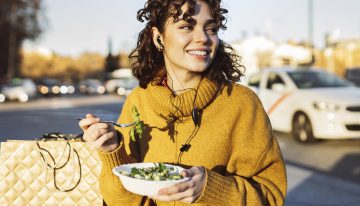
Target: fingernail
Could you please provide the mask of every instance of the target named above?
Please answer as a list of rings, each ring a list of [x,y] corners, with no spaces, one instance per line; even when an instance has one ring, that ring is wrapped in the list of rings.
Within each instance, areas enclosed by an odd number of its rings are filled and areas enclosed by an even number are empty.
[[[96,118],[95,121],[100,121],[100,118]]]

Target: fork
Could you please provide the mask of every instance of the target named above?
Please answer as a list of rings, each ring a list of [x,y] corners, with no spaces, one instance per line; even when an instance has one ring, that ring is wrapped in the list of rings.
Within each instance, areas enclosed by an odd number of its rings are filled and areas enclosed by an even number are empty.
[[[98,123],[108,123],[118,127],[127,127],[131,126],[135,124],[135,121],[130,123],[121,123],[121,124],[114,121],[101,121]],[[79,119],[79,121],[83,119],[81,118],[77,118],[78,121]]]

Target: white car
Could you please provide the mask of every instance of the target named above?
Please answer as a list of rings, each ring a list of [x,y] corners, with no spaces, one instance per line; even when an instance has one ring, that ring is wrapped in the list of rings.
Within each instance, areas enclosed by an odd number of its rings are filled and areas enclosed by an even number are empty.
[[[270,119],[273,129],[278,131],[291,133],[296,140],[303,142],[311,142],[316,139],[337,139],[360,138],[360,89],[349,82],[340,78],[321,69],[307,68],[271,68],[265,69],[261,72],[249,76],[246,81],[246,84],[255,91],[261,100]]]
[[[35,83],[30,79],[23,79],[15,78],[9,83],[11,84],[4,85],[2,89],[2,92],[6,99],[7,100],[13,101],[26,102],[30,99],[35,97],[37,93]]]
[[[4,94],[1,93],[1,89],[0,91],[0,103],[1,103],[5,102],[6,98]]]
[[[107,92],[110,93],[115,93],[121,96],[127,96],[133,89],[139,85],[139,83],[137,79],[133,77],[125,77],[121,78],[111,79],[105,82],[105,87]]]

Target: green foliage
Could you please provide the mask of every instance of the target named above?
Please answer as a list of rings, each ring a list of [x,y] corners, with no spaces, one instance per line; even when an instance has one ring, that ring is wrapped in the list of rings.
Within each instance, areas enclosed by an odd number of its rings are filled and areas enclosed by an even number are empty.
[[[144,126],[143,121],[141,121],[139,112],[138,111],[135,105],[134,107],[133,105],[132,110],[132,114],[135,122],[134,126],[130,129],[130,136],[131,140],[135,141],[136,137],[135,139],[136,134],[140,140],[141,139],[143,134]]]

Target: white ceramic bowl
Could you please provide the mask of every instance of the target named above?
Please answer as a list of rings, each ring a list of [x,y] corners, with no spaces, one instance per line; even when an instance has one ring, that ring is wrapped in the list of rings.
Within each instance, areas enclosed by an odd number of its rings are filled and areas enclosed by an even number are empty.
[[[121,174],[120,171],[125,171],[131,173],[131,168],[135,167],[137,168],[141,168],[154,167],[154,163],[135,163],[131,164],[127,164],[121,165],[116,167],[112,170],[115,175],[119,177],[125,189],[133,193],[144,196],[153,196],[157,195],[158,191],[163,188],[169,187],[181,182],[184,182],[189,180],[190,179],[186,177],[182,178],[184,179],[176,180],[154,181],[138,179],[134,178],[124,175]],[[173,167],[175,171],[180,173],[184,168],[177,166],[166,164],[165,163],[166,167]]]

